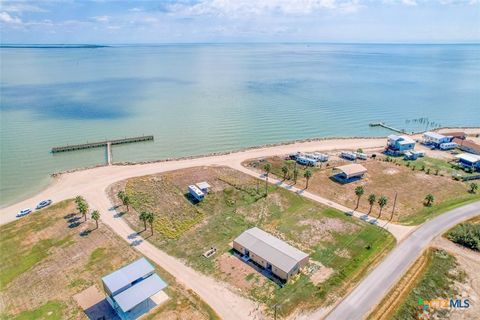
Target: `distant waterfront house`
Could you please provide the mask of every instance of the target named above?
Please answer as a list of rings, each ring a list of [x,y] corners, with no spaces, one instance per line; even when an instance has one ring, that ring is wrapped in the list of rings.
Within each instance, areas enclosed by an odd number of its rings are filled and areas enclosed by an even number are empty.
[[[354,152],[344,151],[340,153],[340,157],[348,160],[352,160],[352,161],[357,159],[357,155]]]
[[[211,186],[206,182],[204,180],[203,182],[197,183],[196,186],[205,194],[207,194],[208,193]]]
[[[478,155],[480,155],[480,145],[470,140],[462,140],[458,138],[454,138],[453,141],[453,142],[457,143],[459,148],[463,151]]]
[[[305,154],[305,157],[316,160],[317,161],[324,162],[328,161],[329,157],[327,154],[317,153],[319,152],[315,152],[313,153],[309,153]]]
[[[467,135],[465,132],[460,131],[458,132],[449,132],[446,134],[450,137],[459,139],[464,140],[466,139]]]
[[[245,257],[250,259],[279,278],[286,281],[293,275],[297,274],[308,262],[309,258],[307,254],[295,248],[287,243],[256,227],[245,231],[233,241],[233,248]]]
[[[300,165],[311,166],[316,166],[318,161],[315,159],[311,158],[301,155],[299,156],[297,156],[296,159],[297,163],[302,164]]]
[[[415,146],[415,141],[409,137],[404,135],[400,136],[391,134],[387,138],[387,151],[385,152],[395,155],[400,155],[405,153],[405,152],[413,150]]]
[[[204,199],[205,195],[206,194],[195,185],[189,185],[188,188],[189,193],[192,197],[198,201],[202,201]]]
[[[333,169],[334,173],[333,177],[341,182],[345,183],[346,182],[350,182],[359,179],[361,179],[363,176],[367,171],[365,167],[360,164],[349,164],[345,165],[336,167]]]
[[[162,290],[166,288],[167,284],[156,274],[154,268],[144,257],[102,278],[103,287],[107,297],[106,299],[122,320],[130,320],[137,319],[157,306],[158,296],[162,295],[161,301],[165,295]]]
[[[446,143],[451,142],[452,138],[453,137],[443,135],[435,132],[425,132],[423,135],[423,143],[426,145],[430,145],[435,147],[439,147],[441,143]]]
[[[454,157],[458,160],[458,164],[463,167],[475,170],[480,170],[480,156],[478,155],[477,155],[465,153],[457,155]]]

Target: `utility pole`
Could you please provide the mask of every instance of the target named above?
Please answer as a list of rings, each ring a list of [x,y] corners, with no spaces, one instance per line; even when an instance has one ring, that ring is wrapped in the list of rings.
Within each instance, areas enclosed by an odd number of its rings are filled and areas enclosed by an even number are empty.
[[[394,213],[396,204],[397,198],[398,193],[396,191],[395,193],[394,203],[393,205],[392,214],[390,220],[390,222],[393,218]]]

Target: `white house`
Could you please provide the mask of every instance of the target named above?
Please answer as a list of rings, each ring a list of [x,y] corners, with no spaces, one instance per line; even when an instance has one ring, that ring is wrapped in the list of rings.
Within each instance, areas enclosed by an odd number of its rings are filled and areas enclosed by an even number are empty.
[[[206,194],[199,189],[196,185],[189,185],[188,188],[189,194],[198,201],[202,201],[204,199],[205,195]]]
[[[142,258],[102,278],[102,282],[104,290],[107,296],[106,299],[122,320],[133,320],[140,317],[158,305],[158,301],[164,301],[168,298],[163,291],[168,285],[155,273],[153,266],[144,258]]]

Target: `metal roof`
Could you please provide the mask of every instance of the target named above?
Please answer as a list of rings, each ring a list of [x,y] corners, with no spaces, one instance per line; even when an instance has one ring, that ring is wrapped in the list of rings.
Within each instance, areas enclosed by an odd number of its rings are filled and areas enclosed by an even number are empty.
[[[480,156],[478,155],[471,154],[465,153],[463,153],[455,156],[456,158],[464,160],[472,163],[476,163],[476,162],[480,161]]]
[[[199,196],[203,196],[205,194],[195,185],[191,185],[187,188],[189,188],[190,192],[194,192],[195,194]]]
[[[200,182],[196,184],[197,187],[201,189],[207,189],[211,187],[206,181],[202,181],[204,182]]]
[[[360,164],[355,163],[353,164],[349,164],[341,166],[335,167],[334,169],[341,171],[349,178],[354,176],[361,175],[367,172],[367,169],[363,166]]]
[[[115,296],[113,298],[117,303],[124,313],[125,312],[129,311],[142,302],[146,300],[160,291],[167,287],[167,284],[156,274],[154,274],[139,282]]]
[[[269,262],[270,264],[287,273],[291,271],[301,260],[305,259],[308,255],[285,242],[262,230],[256,227],[254,227],[245,231],[234,240],[236,242],[248,250]]]
[[[102,278],[102,280],[105,285],[110,291],[113,295],[117,291],[129,285],[133,282],[153,272],[154,272],[154,267],[144,258],[142,258]]]
[[[439,140],[445,138],[446,136],[433,132],[426,132],[425,131],[424,136],[426,136],[430,138]]]

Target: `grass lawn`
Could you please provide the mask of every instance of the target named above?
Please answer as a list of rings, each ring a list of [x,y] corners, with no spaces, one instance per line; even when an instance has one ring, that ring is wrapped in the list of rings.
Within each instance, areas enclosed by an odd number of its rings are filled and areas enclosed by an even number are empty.
[[[419,279],[405,299],[399,305],[397,310],[392,319],[398,320],[413,319],[418,319],[419,315],[419,301],[439,299],[449,299],[453,297],[457,297],[458,292],[455,286],[455,282],[464,282],[465,278],[465,273],[461,271],[457,268],[457,263],[454,257],[450,255],[444,250],[431,248],[428,252],[428,263],[424,273]],[[450,309],[438,308],[431,311],[431,319],[446,319]]]
[[[279,303],[278,314],[287,315],[298,309],[306,309],[326,305],[343,295],[348,288],[357,282],[379,257],[393,247],[395,240],[391,235],[382,229],[311,201],[286,190],[270,185],[268,197],[264,197],[265,184],[260,181],[257,194],[257,180],[233,169],[222,167],[200,167],[135,178],[112,186],[109,192],[116,204],[120,204],[115,196],[117,192],[124,189],[133,201],[132,209],[122,215],[136,230],[143,231],[143,225],[138,218],[138,212],[149,210],[155,213],[154,234],[149,240],[170,254],[183,259],[194,268],[223,281],[257,301],[262,302],[271,313],[274,304]],[[231,255],[230,246],[231,241],[245,230],[255,225],[310,254],[312,262],[305,271],[282,288],[236,258]],[[188,184],[206,181],[213,187],[202,203],[194,204],[185,195]],[[204,258],[202,254],[213,246],[218,251],[211,259]],[[318,272],[326,275],[322,281],[311,281]]]
[[[386,207],[382,210],[382,217],[397,222],[405,224],[419,224],[435,215],[446,211],[452,208],[480,199],[480,192],[476,194],[468,193],[469,188],[468,183],[457,181],[440,169],[438,173],[433,169],[433,164],[440,168],[449,167],[448,163],[442,160],[430,158],[425,158],[416,161],[422,161],[432,167],[432,169],[427,173],[429,167],[422,172],[419,165],[413,171],[413,164],[408,167],[398,159],[393,162],[389,162],[378,159],[358,162],[367,168],[368,172],[363,179],[345,184],[339,183],[331,179],[333,166],[351,163],[343,160],[334,160],[322,165],[321,168],[309,168],[314,172],[310,181],[308,191],[314,193],[351,208],[356,208],[357,198],[355,194],[355,188],[359,186],[363,187],[365,191],[360,200],[358,211],[370,212],[370,205],[367,200],[368,196],[373,193],[377,199],[382,195],[386,196],[388,200]],[[283,179],[281,168],[285,165],[289,166],[291,175],[294,165],[283,158],[278,156],[262,160],[249,160],[243,164],[261,171],[267,160],[272,166],[272,173]],[[306,168],[297,164],[297,168],[300,171],[296,186],[301,187],[305,186],[304,172]],[[433,206],[425,207],[425,196],[430,193],[434,196]],[[377,217],[379,213],[379,204],[375,203],[370,214]],[[392,216],[395,195],[397,195],[395,210]]]
[[[2,257],[0,261],[0,291],[2,298],[2,308],[0,319],[70,319],[85,318],[84,314],[73,298],[74,295],[93,285],[101,289],[101,277],[138,258],[139,254],[100,222],[99,228],[85,235],[79,235],[85,230],[91,230],[96,226],[93,221],[84,222],[80,215],[75,212],[75,205],[71,199],[57,204],[0,227],[0,245]],[[166,314],[178,318],[194,316],[203,319],[214,318],[214,314],[193,294],[184,289],[165,271],[157,269],[158,273],[170,286],[165,290],[172,299],[156,311],[160,319]]]

